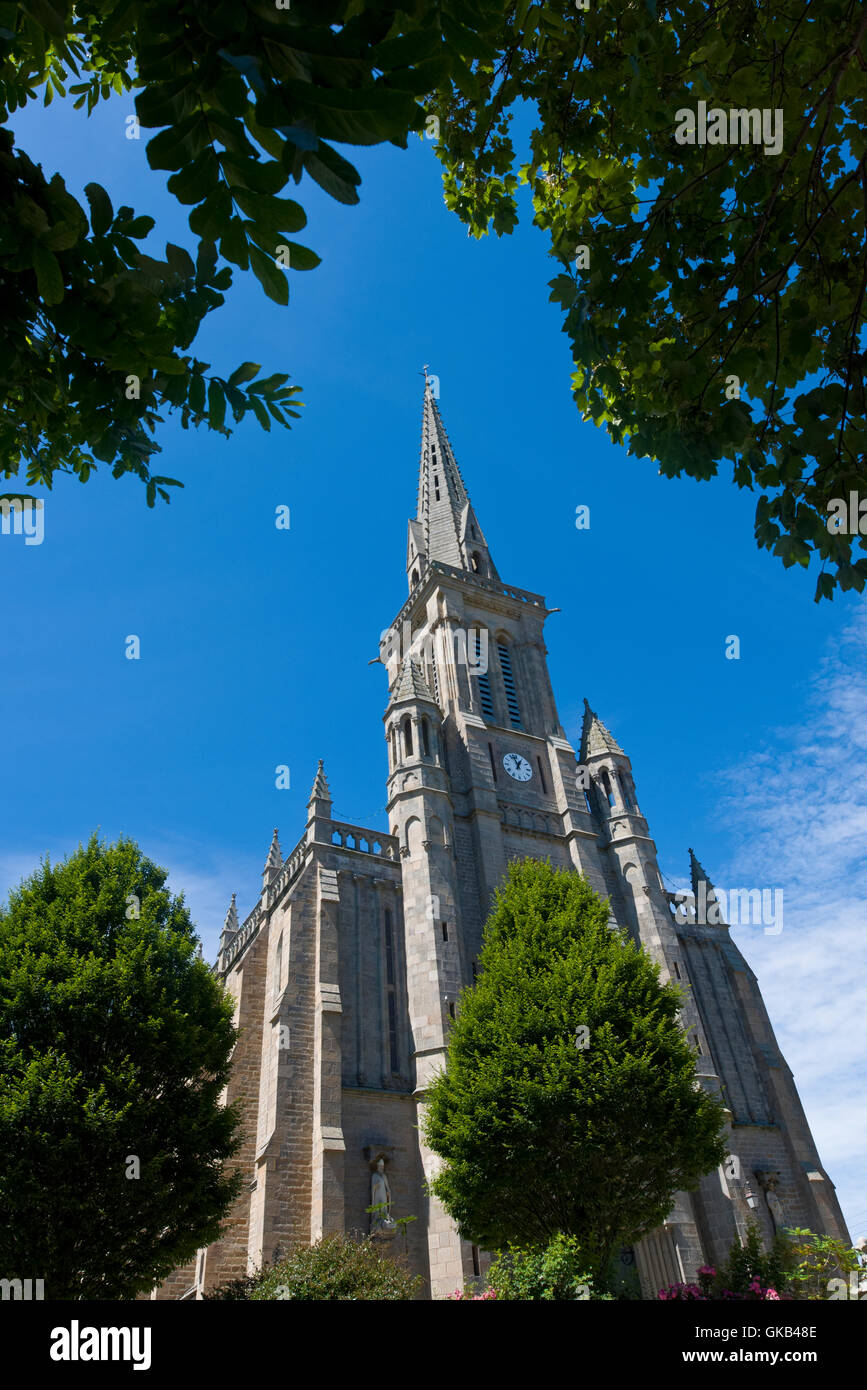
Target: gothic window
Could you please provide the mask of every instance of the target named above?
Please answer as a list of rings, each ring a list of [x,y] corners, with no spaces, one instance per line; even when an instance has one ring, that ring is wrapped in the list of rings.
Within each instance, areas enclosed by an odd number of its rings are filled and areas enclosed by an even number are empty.
[[[506,697],[507,705],[511,726],[517,729],[523,729],[520,707],[518,703],[509,647],[503,643],[498,643],[498,650]]]
[[[455,1009],[455,1004],[451,1001],[448,1006],[449,1014],[450,1018],[454,1020],[456,1016]]]
[[[400,1071],[397,1041],[397,1016],[396,1009],[394,945],[392,929],[392,912],[387,907],[384,911],[384,924],[386,968],[388,1024],[390,1067],[392,1074],[396,1074]]]
[[[480,554],[476,551],[474,551],[471,556],[471,568],[474,573],[479,573],[481,570],[481,559]]]
[[[276,949],[275,960],[273,997],[276,1001],[280,993],[282,972],[282,955],[283,945],[281,932]]]
[[[602,787],[603,795],[609,806],[613,807],[615,803],[609,775],[606,769],[602,768],[600,775],[600,783]]]
[[[391,729],[391,743],[393,767],[396,768],[398,764],[398,752],[396,730],[394,724]]]
[[[425,756],[430,756],[430,749],[428,727],[428,721],[426,717],[423,717],[421,723],[422,744],[423,750]]]
[[[440,500],[439,479],[437,475],[435,475],[434,478],[435,496],[435,500],[438,501]]]
[[[586,809],[588,812],[592,814],[592,808],[587,788],[582,788],[584,797]]]
[[[395,995],[393,989],[388,993],[388,1014],[389,1036],[390,1066],[393,1075],[400,1071],[397,1044],[397,1028]]]
[[[411,722],[408,715],[403,722],[404,748],[406,756],[411,756],[413,752]]]
[[[412,578],[411,580],[413,587],[418,584],[419,580],[419,572],[417,568],[414,568],[412,572]]]
[[[387,984],[393,985],[395,980],[394,953],[392,930],[392,914],[390,909],[384,909],[384,924]]]
[[[430,658],[432,679],[432,689],[436,700],[439,704],[440,698],[440,694],[438,672],[435,654],[432,649]]]
[[[635,805],[634,800],[632,795],[628,776],[624,771],[618,770],[617,776],[624,805],[629,810],[635,810]]]
[[[442,934],[442,938],[444,942],[448,942],[449,938],[448,930],[448,926],[446,922],[442,922],[441,925]]]

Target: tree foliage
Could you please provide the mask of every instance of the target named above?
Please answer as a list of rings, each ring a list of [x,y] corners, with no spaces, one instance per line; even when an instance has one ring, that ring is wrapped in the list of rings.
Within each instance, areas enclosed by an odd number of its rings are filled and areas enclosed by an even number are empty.
[[[691,1188],[724,1158],[721,1104],[698,1087],[692,1050],[678,1023],[679,994],[674,986],[660,984],[658,968],[623,932],[607,928],[608,907],[581,876],[530,860],[513,864],[486,925],[478,984],[461,995],[460,1010],[449,1040],[447,1070],[437,1076],[429,1091],[424,1134],[444,1165],[431,1186],[468,1240],[493,1251],[515,1245],[544,1248],[558,1233],[578,1238],[588,1270],[604,1278],[611,1252],[658,1225],[670,1211],[676,1190]]]
[[[91,112],[103,98],[133,93],[138,126],[148,134],[147,157],[152,169],[169,171],[168,189],[189,211],[196,255],[169,243],[164,261],[144,254],[137,244],[155,224],[128,206],[115,209],[101,184],[87,184],[87,214],[56,173],[48,179],[15,144],[10,130],[0,132],[0,274],[4,303],[4,333],[0,342],[0,472],[50,487],[57,470],[86,479],[98,461],[144,480],[149,505],[178,481],[150,473],[163,410],[179,410],[181,422],[228,434],[228,413],[238,422],[251,412],[264,429],[297,416],[297,391],[284,372],[259,377],[260,365],[247,362],[223,376],[189,352],[204,317],[222,305],[235,268],[252,271],[271,300],[288,303],[289,273],[318,265],[317,253],[294,239],[307,223],[303,207],[282,191],[305,175],[343,204],[358,202],[359,173],[333,145],[406,144],[409,132],[424,126],[423,93],[446,80],[457,53],[487,54],[481,31],[495,31],[501,7],[490,0],[445,0],[432,11],[426,0],[409,0],[399,9],[376,0],[294,0],[282,8],[267,0],[239,4],[219,0],[24,0],[0,4],[0,122],[40,95],[47,105],[56,94]]]
[[[612,1293],[595,1288],[577,1237],[559,1233],[544,1247],[524,1248],[513,1246],[498,1256],[488,1274],[487,1284],[498,1300],[521,1301],[582,1301],[590,1299],[608,1301],[613,1299]]]
[[[197,952],[197,940],[186,906],[166,890],[166,875],[127,838],[106,846],[95,838],[57,867],[47,863],[12,893],[0,913],[0,1266],[7,1277],[43,1277],[47,1299],[125,1299],[147,1290],[216,1237],[239,1184],[224,1166],[237,1147],[237,1115],[220,1104],[235,1036],[232,1005]]]
[[[496,58],[454,76],[438,97],[446,199],[474,235],[510,233],[517,221],[519,184],[531,189],[535,224],[545,231],[562,271],[550,282],[551,300],[560,305],[574,360],[573,395],[580,410],[632,453],[657,460],[661,474],[706,479],[730,461],[737,486],[758,489],[755,538],[789,566],[821,558],[816,598],[865,585],[867,562],[867,516],[860,535],[835,530],[828,503],[867,485],[867,406],[863,333],[867,279],[867,13],[857,0],[688,0],[576,5],[570,0],[521,1],[504,7]],[[753,143],[680,144],[674,139],[679,110],[697,112],[700,100],[712,109],[782,113],[782,145],[776,155]],[[510,129],[513,114],[528,104],[535,118],[528,159],[518,160]]]

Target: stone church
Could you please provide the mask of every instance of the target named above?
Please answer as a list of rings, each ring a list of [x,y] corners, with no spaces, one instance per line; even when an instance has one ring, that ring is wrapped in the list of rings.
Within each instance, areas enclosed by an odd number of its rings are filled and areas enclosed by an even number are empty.
[[[628,756],[588,705],[577,751],[561,727],[546,661],[544,597],[501,580],[441,419],[433,379],[426,376],[416,518],[408,523],[408,598],[381,639],[380,658],[389,675],[383,734],[388,762],[388,831],[336,821],[322,762],[313,780],[302,837],[284,858],[275,830],[256,903],[241,923],[232,900],[214,969],[235,1000],[238,1037],[226,1099],[239,1102],[244,1117],[243,1190],[219,1240],[160,1286],[155,1298],[191,1298],[328,1232],[371,1231],[424,1278],[427,1295],[438,1299],[483,1277],[490,1257],[465,1241],[425,1187],[437,1161],[420,1140],[419,1120],[429,1079],[443,1064],[462,989],[473,984],[492,895],[511,858],[533,856],[582,873],[609,902],[612,926],[625,928],[684,991],[683,1024],[695,1045],[698,1080],[726,1098],[729,1161],[691,1193],[680,1192],[665,1224],[620,1256],[637,1273],[644,1297],[721,1259],[752,1217],[770,1239],[777,1224],[795,1225],[848,1238],[833,1185],[822,1166],[790,1071],[779,1050],[757,981],[718,912],[686,910],[665,891]],[[716,907],[717,896],[690,850],[694,902]]]

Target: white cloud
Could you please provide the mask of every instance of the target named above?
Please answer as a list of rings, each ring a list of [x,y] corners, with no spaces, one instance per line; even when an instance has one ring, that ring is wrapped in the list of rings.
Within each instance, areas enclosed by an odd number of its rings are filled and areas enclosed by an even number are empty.
[[[794,1075],[822,1160],[836,1186],[854,1238],[867,1233],[867,1192],[863,1183],[867,1150],[867,1066],[863,1044],[867,997],[867,611],[863,611],[837,639],[811,681],[808,718],[803,729],[774,731],[780,755],[762,749],[750,752],[719,776],[725,791],[721,811],[737,845],[729,863],[704,867],[719,886],[782,887],[785,895],[784,931],[776,936],[765,934],[759,926],[735,928],[733,934],[758,977],[778,1041]]]

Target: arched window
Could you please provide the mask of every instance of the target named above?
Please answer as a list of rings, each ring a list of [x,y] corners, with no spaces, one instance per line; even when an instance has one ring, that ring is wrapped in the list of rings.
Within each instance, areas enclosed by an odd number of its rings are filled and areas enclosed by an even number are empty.
[[[423,752],[425,756],[430,756],[430,751],[428,727],[428,721],[426,717],[423,717],[421,723],[421,731]]]
[[[404,721],[403,725],[404,743],[404,751],[407,756],[411,756],[413,751],[411,723],[409,716],[407,716]]]
[[[412,572],[411,581],[413,587],[418,584],[419,580],[419,572],[417,568],[414,568]]]
[[[618,781],[624,806],[629,810],[635,810],[634,802],[630,792],[629,780],[627,774],[623,771],[618,769],[617,774]]]
[[[603,795],[609,806],[614,806],[615,803],[608,771],[604,767],[600,773],[600,782],[603,791]]]
[[[391,739],[392,761],[393,768],[396,768],[398,764],[398,752],[396,730],[394,724],[391,729]]]
[[[481,570],[481,558],[479,552],[475,551],[471,555],[471,568],[474,573],[479,573]]]

